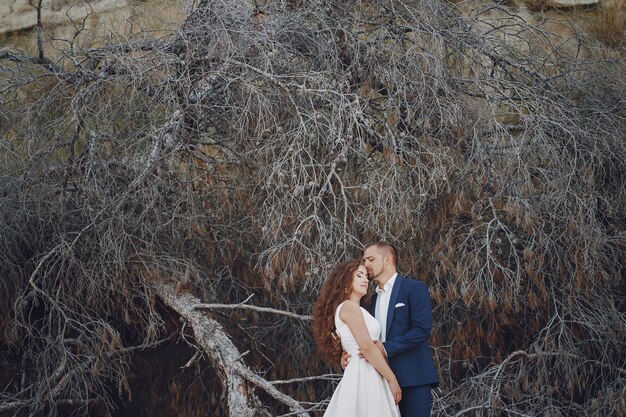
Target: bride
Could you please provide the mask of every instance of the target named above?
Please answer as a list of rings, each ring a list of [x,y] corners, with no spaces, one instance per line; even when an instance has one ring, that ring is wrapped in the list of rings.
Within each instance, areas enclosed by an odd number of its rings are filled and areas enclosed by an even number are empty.
[[[313,321],[312,330],[322,359],[330,363],[339,363],[342,350],[350,354],[352,358],[345,369],[343,377],[336,389],[323,417],[400,417],[397,405],[401,398],[401,390],[397,380],[380,349],[376,345],[373,340],[378,340],[380,335],[380,324],[367,310],[360,306],[361,299],[367,294],[369,283],[366,269],[359,261],[353,260],[336,265],[320,291],[320,295],[313,308]],[[334,330],[340,339],[340,345],[335,339]],[[358,355],[359,350],[362,354],[363,358]]]

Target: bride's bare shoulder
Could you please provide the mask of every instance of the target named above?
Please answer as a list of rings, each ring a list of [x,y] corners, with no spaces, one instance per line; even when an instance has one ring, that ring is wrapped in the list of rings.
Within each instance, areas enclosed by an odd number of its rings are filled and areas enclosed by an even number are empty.
[[[359,304],[351,300],[346,300],[341,306],[339,313],[340,319],[345,322],[349,318],[361,313]]]

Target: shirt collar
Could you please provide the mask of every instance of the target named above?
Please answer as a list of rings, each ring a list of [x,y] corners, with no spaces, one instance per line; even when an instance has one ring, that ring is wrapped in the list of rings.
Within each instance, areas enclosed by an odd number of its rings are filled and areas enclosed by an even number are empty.
[[[375,291],[379,294],[381,294],[390,291],[393,286],[395,281],[398,274],[396,271],[391,277],[385,284],[382,289],[377,285],[375,289]]]

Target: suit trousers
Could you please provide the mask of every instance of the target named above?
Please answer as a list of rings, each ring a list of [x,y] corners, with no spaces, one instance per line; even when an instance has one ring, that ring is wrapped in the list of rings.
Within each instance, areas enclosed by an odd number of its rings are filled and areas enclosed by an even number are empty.
[[[430,385],[417,385],[419,386],[402,387],[402,399],[399,404],[401,417],[430,417],[431,415],[432,400],[431,387]]]

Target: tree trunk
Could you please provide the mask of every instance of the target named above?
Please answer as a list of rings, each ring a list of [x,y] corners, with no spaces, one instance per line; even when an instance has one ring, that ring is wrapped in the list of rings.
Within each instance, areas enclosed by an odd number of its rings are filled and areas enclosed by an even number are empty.
[[[250,382],[262,388],[274,398],[288,406],[294,412],[299,412],[296,416],[310,417],[296,400],[278,391],[271,383],[252,372],[241,359],[242,355],[235,346],[217,321],[206,316],[207,315],[195,308],[201,301],[190,294],[177,294],[175,288],[169,284],[159,284],[155,286],[157,293],[164,303],[175,311],[191,325],[196,341],[222,378],[228,401],[228,414],[232,417],[270,416],[254,392]]]

